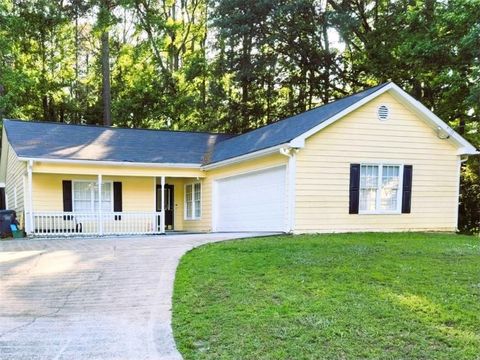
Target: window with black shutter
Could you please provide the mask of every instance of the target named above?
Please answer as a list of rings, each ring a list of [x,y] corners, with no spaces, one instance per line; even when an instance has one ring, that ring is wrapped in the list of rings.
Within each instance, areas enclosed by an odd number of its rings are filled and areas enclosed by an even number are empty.
[[[360,164],[350,164],[350,182],[349,193],[350,191],[349,200],[349,214],[358,214],[359,206],[359,198],[360,176]]]
[[[404,165],[403,174],[402,198],[402,213],[410,213],[411,211],[411,204],[412,188],[413,166],[411,165]]]
[[[122,183],[120,182],[114,182],[113,185],[113,211],[116,212],[121,212],[123,211],[122,198]],[[121,215],[115,215],[115,220],[121,220]]]

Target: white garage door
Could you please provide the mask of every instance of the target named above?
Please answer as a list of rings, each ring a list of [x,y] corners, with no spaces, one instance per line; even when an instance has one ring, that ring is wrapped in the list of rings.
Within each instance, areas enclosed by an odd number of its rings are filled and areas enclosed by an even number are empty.
[[[286,203],[285,166],[270,169],[222,179],[217,181],[216,188],[216,206],[215,210],[216,226],[216,231],[285,231],[286,225]]]

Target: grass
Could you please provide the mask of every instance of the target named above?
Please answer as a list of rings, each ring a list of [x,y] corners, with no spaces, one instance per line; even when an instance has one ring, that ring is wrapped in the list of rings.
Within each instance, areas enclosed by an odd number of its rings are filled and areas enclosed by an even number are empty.
[[[404,233],[390,234],[354,234],[281,236],[232,241],[208,245],[191,251],[182,258],[175,280],[173,315],[173,326],[176,343],[185,359],[480,359],[480,243],[479,238],[449,234]]]

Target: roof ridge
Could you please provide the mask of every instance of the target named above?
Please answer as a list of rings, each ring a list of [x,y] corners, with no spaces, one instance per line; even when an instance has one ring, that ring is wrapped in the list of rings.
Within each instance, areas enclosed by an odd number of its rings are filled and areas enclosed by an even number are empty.
[[[236,134],[223,133],[219,133],[204,131],[180,130],[169,130],[146,128],[138,128],[120,127],[108,126],[104,125],[86,124],[85,125],[79,124],[70,124],[62,122],[45,121],[37,120],[33,120],[11,119],[5,118],[1,121],[6,122],[31,123],[45,125],[56,125],[78,127],[85,127],[101,129],[118,130],[132,130],[149,131],[156,132],[179,133],[204,134],[215,135],[236,136]]]

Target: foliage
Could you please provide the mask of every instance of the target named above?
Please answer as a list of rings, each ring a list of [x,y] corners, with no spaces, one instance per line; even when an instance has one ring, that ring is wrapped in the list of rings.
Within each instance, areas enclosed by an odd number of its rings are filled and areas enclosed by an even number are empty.
[[[281,236],[241,240],[208,245],[191,251],[182,258],[176,275],[173,306],[173,326],[176,342],[185,359],[391,359],[477,359],[480,346],[480,297],[479,280],[480,243],[478,238],[449,234],[420,234],[416,233],[386,234],[371,234],[356,234]]]
[[[480,145],[480,0],[364,0],[360,1],[340,0],[91,0],[0,0],[0,113],[1,117],[71,122],[102,123],[102,33],[109,32],[112,119],[116,126],[215,131],[240,133],[306,110],[372,85],[392,79],[425,104],[475,145]],[[478,176],[480,170],[478,161],[469,161],[465,166],[463,179],[461,229],[469,229],[480,222],[480,216],[474,208],[479,195]]]

